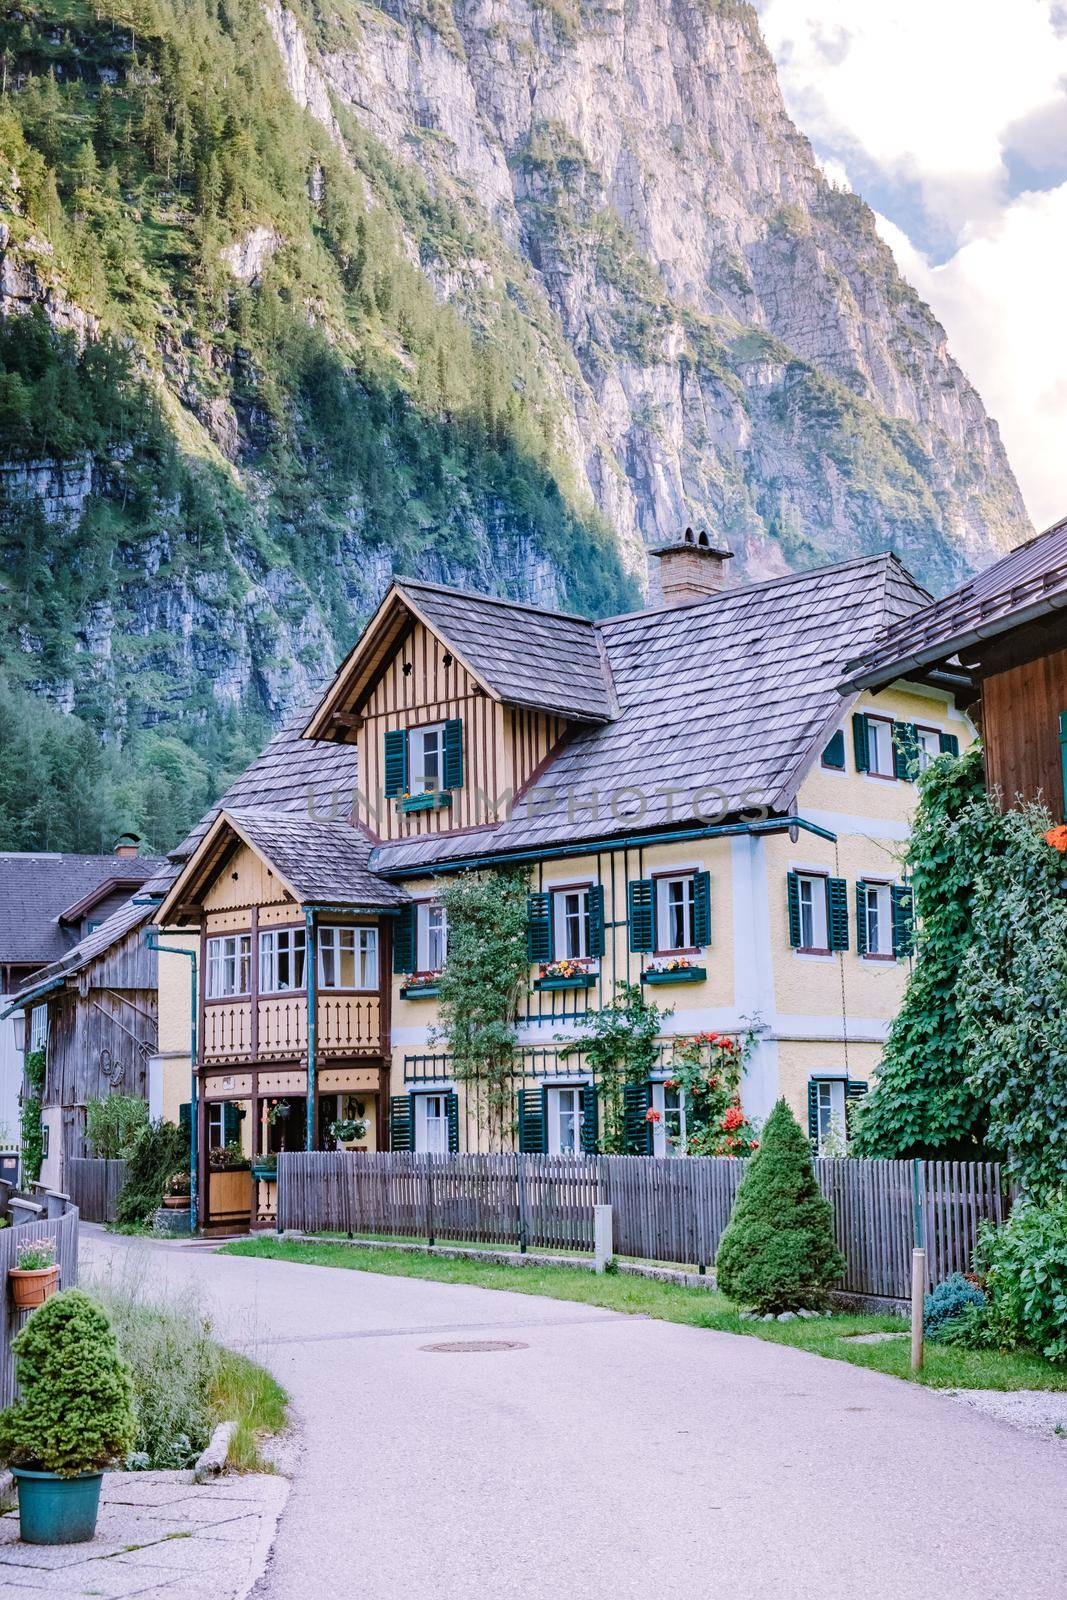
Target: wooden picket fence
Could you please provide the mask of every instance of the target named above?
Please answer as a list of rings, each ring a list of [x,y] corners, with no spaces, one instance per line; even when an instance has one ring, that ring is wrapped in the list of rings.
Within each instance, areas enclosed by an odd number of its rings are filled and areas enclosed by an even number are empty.
[[[8,1283],[8,1270],[17,1264],[17,1251],[22,1244],[41,1238],[53,1239],[60,1268],[60,1288],[75,1287],[78,1276],[78,1241],[79,1213],[66,1196],[36,1188],[32,1194],[22,1195],[5,1182],[0,1182],[0,1213],[10,1225],[0,1229],[0,1292],[4,1298],[0,1310],[0,1409],[12,1403],[16,1396],[14,1361],[11,1346],[14,1337],[31,1313],[15,1310]],[[29,1207],[20,1206],[19,1201],[30,1201]]]
[[[127,1165],[124,1160],[96,1158],[68,1158],[65,1165],[66,1182],[72,1203],[76,1205],[83,1220],[87,1222],[106,1223],[116,1221],[118,1198],[126,1178]]]
[[[679,1159],[604,1156],[574,1157],[503,1154],[422,1155],[288,1152],[279,1157],[278,1229],[591,1251],[594,1204],[612,1205],[615,1249],[620,1256],[705,1268],[712,1265],[746,1165],[743,1161],[706,1157]],[[826,1159],[814,1163],[819,1185],[833,1205],[836,1237],[848,1264],[839,1288],[846,1293],[901,1300],[908,1296],[915,1215],[913,1162]],[[999,1164],[924,1162],[918,1164],[918,1194],[931,1284],[969,1267],[981,1220],[1004,1221],[1009,1207]]]

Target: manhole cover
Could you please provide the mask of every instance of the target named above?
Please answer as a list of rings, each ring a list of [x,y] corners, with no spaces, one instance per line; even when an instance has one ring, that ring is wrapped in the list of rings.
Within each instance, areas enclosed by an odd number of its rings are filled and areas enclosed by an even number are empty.
[[[423,1351],[435,1353],[473,1353],[511,1350],[527,1348],[526,1344],[516,1341],[484,1340],[468,1340],[432,1343],[418,1348]]]

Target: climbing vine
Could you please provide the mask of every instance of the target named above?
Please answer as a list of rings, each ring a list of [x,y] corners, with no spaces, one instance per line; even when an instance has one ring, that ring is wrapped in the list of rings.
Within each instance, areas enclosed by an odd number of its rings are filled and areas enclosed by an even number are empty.
[[[614,998],[588,1017],[588,1032],[560,1052],[561,1059],[580,1051],[597,1084],[600,1125],[599,1148],[606,1154],[625,1154],[628,1146],[624,1091],[625,1085],[646,1083],[657,1061],[657,1042],[663,1022],[672,1014],[647,1001],[639,985],[619,982]]]
[[[42,1115],[42,1101],[46,1071],[46,1053],[44,1048],[27,1052],[24,1069],[26,1085],[23,1091],[20,1122],[20,1135],[23,1183],[28,1185],[38,1181],[44,1157],[44,1139]]]
[[[466,1087],[468,1112],[473,1109],[480,1129],[487,1131],[490,1148],[500,1148],[511,1130],[513,1077],[515,1072],[517,1007],[530,973],[526,946],[526,883],[519,874],[467,873],[449,883],[441,895],[448,926],[447,960],[439,981],[439,1023],[431,1036],[445,1045],[450,1056],[452,1077]]]
[[[755,1040],[751,1032],[739,1038],[712,1032],[705,1032],[675,1039],[666,1087],[679,1089],[686,1113],[684,1154],[745,1157],[760,1147],[755,1129],[742,1108],[740,1088],[744,1064]]]

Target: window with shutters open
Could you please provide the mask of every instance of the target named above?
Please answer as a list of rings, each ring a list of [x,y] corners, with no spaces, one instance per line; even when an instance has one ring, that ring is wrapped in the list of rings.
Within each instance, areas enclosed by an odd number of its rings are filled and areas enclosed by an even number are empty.
[[[800,950],[809,953],[829,953],[829,944],[827,890],[825,877],[806,874],[797,874],[800,917]]]
[[[544,1100],[545,1105],[547,1150],[548,1154],[576,1156],[596,1148],[596,1092],[592,1085],[554,1085],[546,1088]]]
[[[534,960],[594,960],[603,955],[604,937],[603,886],[585,883],[553,887],[547,894],[531,896],[531,924],[537,923],[539,931],[529,940]]]
[[[707,872],[687,871],[682,873],[662,875],[655,877],[656,953],[694,952],[710,945],[710,880]]]
[[[892,886],[888,883],[862,880],[857,883],[857,921],[859,954],[872,959],[892,959],[894,955],[894,930]]]

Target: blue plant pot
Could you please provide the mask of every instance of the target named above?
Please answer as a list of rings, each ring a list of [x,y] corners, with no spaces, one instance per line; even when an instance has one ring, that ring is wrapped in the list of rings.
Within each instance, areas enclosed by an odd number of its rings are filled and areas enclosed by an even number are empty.
[[[92,1540],[96,1528],[103,1472],[89,1472],[68,1479],[49,1472],[14,1467],[12,1472],[18,1488],[20,1535],[23,1542],[41,1545],[73,1544]]]

